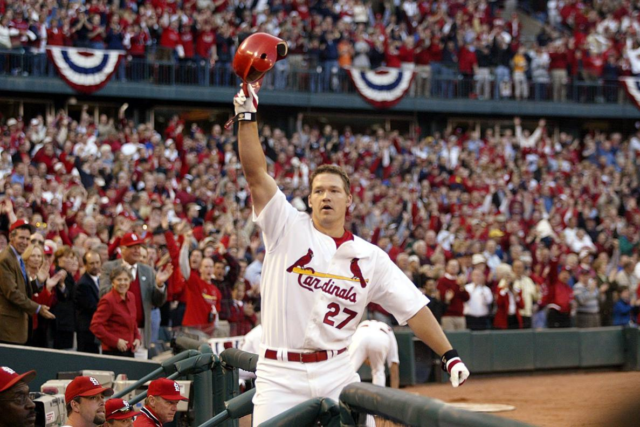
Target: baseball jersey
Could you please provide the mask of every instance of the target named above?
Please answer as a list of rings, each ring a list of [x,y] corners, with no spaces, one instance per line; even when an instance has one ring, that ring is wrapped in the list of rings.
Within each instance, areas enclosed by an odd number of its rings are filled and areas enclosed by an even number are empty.
[[[309,351],[324,350],[339,350],[348,346],[367,305],[371,302],[378,303],[395,316],[399,324],[403,325],[428,303],[427,299],[381,249],[356,236],[338,247],[332,237],[320,232],[315,228],[309,215],[296,209],[288,203],[283,193],[279,189],[258,216],[252,217],[262,230],[266,251],[261,282],[263,335],[262,344],[268,348]]]

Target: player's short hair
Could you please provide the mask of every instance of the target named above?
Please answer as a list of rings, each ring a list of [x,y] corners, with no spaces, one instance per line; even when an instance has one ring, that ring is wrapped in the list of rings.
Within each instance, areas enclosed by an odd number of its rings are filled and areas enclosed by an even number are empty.
[[[310,177],[310,189],[313,190],[313,184],[314,180],[318,175],[323,174],[331,174],[338,175],[342,180],[344,189],[347,195],[351,194],[350,193],[350,180],[346,172],[341,167],[334,165],[321,165],[313,171]]]

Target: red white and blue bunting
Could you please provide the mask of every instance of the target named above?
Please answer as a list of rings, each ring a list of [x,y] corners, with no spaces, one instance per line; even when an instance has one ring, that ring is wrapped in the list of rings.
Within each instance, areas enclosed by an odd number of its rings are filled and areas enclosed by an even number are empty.
[[[628,95],[633,102],[636,106],[636,107],[640,108],[640,78],[636,77],[624,77],[620,79],[620,80]]]
[[[54,65],[60,77],[71,87],[77,91],[88,94],[92,93],[104,87],[109,81],[116,70],[121,59],[125,52],[113,50],[79,49],[81,48],[49,46],[47,49],[47,53],[50,60]]]
[[[414,77],[414,71],[395,68],[380,68],[372,71],[366,71],[354,69],[347,69],[350,76],[359,94],[368,102],[376,108],[383,109],[392,107],[400,102],[409,89]]]

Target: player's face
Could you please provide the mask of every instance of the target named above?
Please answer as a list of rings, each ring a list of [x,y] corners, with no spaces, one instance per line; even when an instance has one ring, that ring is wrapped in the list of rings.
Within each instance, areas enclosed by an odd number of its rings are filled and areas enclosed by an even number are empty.
[[[177,406],[180,401],[173,401],[167,400],[159,396],[153,396],[154,400],[153,404],[151,405],[153,410],[158,418],[162,423],[167,423],[173,421],[174,418],[177,411]]]
[[[312,216],[314,221],[324,225],[328,225],[337,222],[344,222],[346,211],[350,205],[352,200],[352,196],[347,194],[344,188],[344,184],[340,176],[330,173],[323,173],[316,176],[313,182],[313,186],[312,191],[309,197],[309,203],[312,210]]]

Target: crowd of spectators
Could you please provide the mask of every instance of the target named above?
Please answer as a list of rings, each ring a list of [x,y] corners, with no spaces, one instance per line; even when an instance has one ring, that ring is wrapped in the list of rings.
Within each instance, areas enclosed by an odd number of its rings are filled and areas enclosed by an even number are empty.
[[[381,247],[432,300],[430,305],[446,329],[631,325],[637,321],[640,237],[639,179],[640,131],[632,135],[594,131],[577,137],[558,130],[552,133],[542,119],[534,129],[525,129],[517,116],[510,127],[455,129],[450,127],[421,139],[376,128],[355,136],[349,128],[311,127],[300,113],[293,135],[263,123],[260,134],[272,173],[294,207],[306,211],[309,175],[316,166],[329,163],[339,164],[349,172],[354,200],[346,221],[351,231]],[[36,227],[20,249],[31,288],[28,295],[42,307],[31,323],[30,345],[71,349],[76,333],[78,349],[97,352],[96,335],[105,351],[131,355],[141,346],[157,340],[159,326],[197,329],[209,335],[243,335],[259,322],[260,298],[259,280],[264,254],[259,231],[251,220],[250,196],[238,162],[235,136],[216,123],[208,131],[174,117],[160,133],[147,123],[136,123],[126,118],[126,103],[116,119],[101,115],[96,123],[86,107],[77,122],[65,114],[6,120],[0,144],[0,187],[4,192],[0,206],[0,250],[7,248],[8,238],[15,249],[21,219]],[[391,322],[383,307],[371,305],[369,316]],[[50,306],[55,319],[45,318]]]
[[[450,98],[564,100],[608,102],[621,102],[618,77],[640,73],[637,8],[635,3],[607,1],[594,3],[577,1],[549,2],[548,22],[534,40],[523,40],[523,27],[517,13],[505,17],[495,1],[471,0],[376,2],[357,0],[328,1],[283,0],[246,2],[219,0],[209,2],[203,0],[134,2],[98,0],[60,3],[40,0],[35,2],[0,2],[0,49],[26,53],[26,61],[0,55],[0,71],[13,73],[54,74],[53,67],[47,65],[46,46],[72,46],[126,51],[126,56],[115,76],[121,80],[142,80],[221,85],[235,84],[231,64],[235,48],[251,33],[261,31],[283,38],[289,45],[289,57],[277,64],[273,73],[268,74],[267,86],[277,89],[291,88],[310,91],[340,91],[350,88],[344,68],[376,69],[381,66],[414,70],[416,75],[410,94],[416,96]]]

